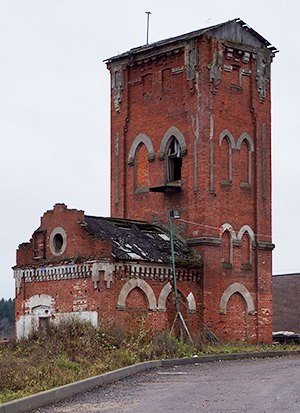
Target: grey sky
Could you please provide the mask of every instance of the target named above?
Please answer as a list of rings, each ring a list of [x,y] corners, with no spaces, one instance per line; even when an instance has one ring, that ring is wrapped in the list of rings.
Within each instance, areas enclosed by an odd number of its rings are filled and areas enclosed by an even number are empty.
[[[134,0],[107,2],[100,0],[0,0],[0,134],[2,143],[0,153],[0,183],[2,228],[0,266],[0,297],[14,297],[14,284],[11,267],[15,264],[15,251],[19,243],[28,241],[39,224],[40,216],[57,202],[63,202],[72,208],[83,209],[87,214],[109,216],[109,76],[104,59],[145,43],[146,37],[146,11],[151,11],[150,24],[150,42],[159,40],[239,17],[251,26],[280,50],[272,66],[273,171],[273,241],[277,245],[274,254],[274,273],[293,272],[300,271],[299,253],[300,237],[297,232],[300,219],[298,212],[299,195],[298,182],[300,165],[298,159],[300,144],[299,129],[298,96],[300,92],[299,73],[300,4],[295,0],[280,1],[254,0],[248,3],[234,0],[207,2],[196,0]]]

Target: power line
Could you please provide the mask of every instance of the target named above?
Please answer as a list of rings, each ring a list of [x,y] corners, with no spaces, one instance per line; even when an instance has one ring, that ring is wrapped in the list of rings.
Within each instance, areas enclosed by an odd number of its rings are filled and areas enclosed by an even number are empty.
[[[179,219],[178,221],[184,222],[190,224],[207,228],[217,230],[219,233],[221,230],[221,228],[219,227],[209,225],[200,223],[198,222],[185,220],[183,219]],[[273,237],[268,234],[262,234],[254,233],[255,236],[266,237],[272,239],[272,238]]]

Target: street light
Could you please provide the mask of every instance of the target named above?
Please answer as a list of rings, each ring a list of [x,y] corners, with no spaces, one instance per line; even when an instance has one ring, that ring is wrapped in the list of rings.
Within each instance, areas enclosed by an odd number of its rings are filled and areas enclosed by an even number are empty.
[[[177,288],[176,280],[175,261],[174,247],[173,228],[173,219],[179,219],[179,212],[176,210],[170,210],[169,213],[170,239],[171,249],[172,273],[173,279],[173,286],[175,298],[175,300],[176,316],[178,320],[179,333],[181,341],[183,338],[183,331],[182,326],[181,315],[179,305],[178,293]]]

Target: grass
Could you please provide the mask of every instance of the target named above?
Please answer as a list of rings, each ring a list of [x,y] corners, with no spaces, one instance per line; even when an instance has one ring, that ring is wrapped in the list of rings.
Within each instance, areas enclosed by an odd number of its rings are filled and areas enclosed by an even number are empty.
[[[229,354],[233,353],[274,350],[278,347],[273,345],[249,345],[242,343],[211,344],[199,339],[193,345],[178,340],[173,336],[167,333],[163,333],[153,336],[141,322],[139,331],[133,331],[126,336],[120,329],[112,328],[94,328],[88,323],[74,321],[52,327],[46,332],[18,342],[12,342],[7,345],[0,347],[0,404],[5,402],[106,372],[132,364],[148,360],[211,354]],[[299,346],[279,346],[278,350],[299,348]]]

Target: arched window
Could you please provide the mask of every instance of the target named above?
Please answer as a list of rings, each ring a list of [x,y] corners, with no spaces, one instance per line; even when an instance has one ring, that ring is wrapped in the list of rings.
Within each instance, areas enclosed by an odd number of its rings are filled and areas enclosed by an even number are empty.
[[[171,136],[171,137],[168,143],[166,154],[167,152],[166,161],[166,174],[167,182],[172,182],[181,181],[181,170],[182,166],[181,147],[178,141],[175,136]]]
[[[163,137],[160,145],[159,154],[159,159],[165,163],[165,173],[161,177],[161,181],[159,185],[154,187],[150,187],[150,191],[155,192],[180,192],[182,188],[182,170],[183,163],[182,161],[187,152],[187,147],[185,139],[183,134],[176,127],[172,126],[168,130]]]
[[[221,228],[222,234],[222,254],[221,263],[222,267],[226,269],[230,269],[232,268],[233,256],[233,241],[235,238],[235,233],[232,227],[229,223],[224,223]]]
[[[251,184],[251,180],[249,174],[249,152],[249,147],[248,142],[245,140],[241,143],[240,148],[240,167],[241,179],[241,183],[249,184],[250,185]]]
[[[252,314],[255,312],[254,303],[252,297],[250,293],[245,286],[239,283],[234,283],[227,287],[227,288],[222,295],[220,302],[220,313],[222,314],[226,314],[227,310],[227,305],[229,300],[234,294],[238,293],[242,296],[245,301],[247,308],[247,309],[248,314]]]
[[[249,235],[247,231],[245,231],[242,237],[241,241],[242,245],[241,252],[241,267],[244,269],[250,268],[251,266],[252,257],[251,256],[251,249],[252,251],[251,244],[251,240]]]
[[[141,279],[131,279],[124,284],[119,294],[117,305],[118,310],[125,310],[126,308],[126,304],[125,304],[128,296],[132,290],[137,288],[141,289],[145,296],[147,300],[147,308],[150,310],[156,310],[157,307],[155,295],[150,285],[145,281]]]
[[[248,225],[244,225],[240,230],[238,234],[238,239],[241,243],[241,269],[250,270],[252,267],[252,249],[255,238],[253,230]]]
[[[253,141],[249,135],[245,132],[239,136],[236,146],[236,148],[240,150],[240,164],[241,178],[240,187],[251,187],[252,181],[252,152],[254,152],[254,145]]]
[[[135,161],[134,168],[134,185],[135,191],[143,191],[148,189],[149,187],[149,171],[148,152],[147,148],[142,142],[138,147],[136,151]]]
[[[134,287],[128,294],[126,298],[126,309],[144,310],[148,310],[148,306],[147,297],[143,290],[138,287]]]
[[[223,234],[222,237],[222,266],[225,268],[230,268],[232,267],[231,258],[231,249],[232,251],[231,244],[231,238],[230,233],[227,229]]]
[[[134,192],[144,192],[149,190],[150,182],[149,162],[152,162],[155,158],[154,150],[153,145],[151,139],[147,135],[143,134],[138,134],[132,143],[129,151],[128,160],[128,165],[134,166],[134,178],[133,176],[134,184]]]
[[[136,154],[136,152],[140,144],[143,143],[146,147],[148,151],[148,161],[151,162],[155,159],[155,157],[153,145],[151,140],[147,135],[143,134],[138,134],[132,143],[129,151],[128,160],[128,165],[133,165]]]
[[[221,185],[231,185],[232,181],[232,151],[235,147],[235,142],[233,137],[231,133],[226,129],[221,132],[219,137],[220,153],[222,169],[221,172],[222,173],[221,178]]]

